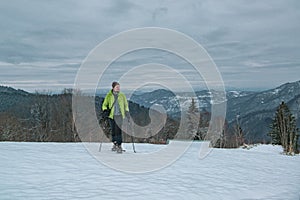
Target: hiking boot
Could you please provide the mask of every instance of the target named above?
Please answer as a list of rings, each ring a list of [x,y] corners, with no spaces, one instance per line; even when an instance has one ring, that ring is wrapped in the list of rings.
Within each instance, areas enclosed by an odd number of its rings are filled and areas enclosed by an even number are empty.
[[[114,144],[111,150],[113,151],[117,151],[118,147],[116,144]]]
[[[116,149],[117,153],[123,153],[123,149],[122,149],[121,145],[117,145],[117,151]]]

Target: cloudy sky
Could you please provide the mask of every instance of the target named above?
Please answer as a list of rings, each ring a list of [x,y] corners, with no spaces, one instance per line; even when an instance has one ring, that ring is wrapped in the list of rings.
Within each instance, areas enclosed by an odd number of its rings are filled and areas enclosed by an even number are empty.
[[[101,42],[115,34],[134,28],[151,27],[159,27],[171,29],[184,33],[195,40],[204,47],[216,64],[222,76],[226,87],[257,89],[266,89],[278,86],[284,83],[299,80],[300,68],[300,0],[226,0],[222,1],[214,0],[161,1],[99,0],[91,0],[87,1],[73,0],[48,1],[44,0],[5,0],[0,2],[0,85],[5,85],[30,91],[41,90],[60,90],[72,87],[78,70],[82,62],[93,48]],[[107,71],[103,88],[110,86],[110,80],[120,79],[120,73],[124,71],[124,62],[128,66],[134,66],[152,62],[159,63],[177,68],[184,76],[191,77],[192,84],[197,85],[199,81],[192,70],[177,58],[164,52],[157,52],[144,50],[120,59],[114,70]],[[151,79],[151,73],[146,75]],[[153,71],[153,77],[157,76]],[[123,70],[116,70],[118,67]]]

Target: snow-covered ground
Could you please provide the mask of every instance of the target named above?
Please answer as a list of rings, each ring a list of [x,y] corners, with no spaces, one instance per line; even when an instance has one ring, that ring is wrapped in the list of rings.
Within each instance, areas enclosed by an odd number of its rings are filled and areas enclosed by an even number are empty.
[[[140,174],[124,173],[110,168],[104,165],[92,156],[81,143],[30,143],[0,142],[0,200],[11,199],[15,200],[22,199],[40,200],[45,199],[98,199],[131,199],[170,199],[175,200],[179,199],[216,200],[255,200],[300,200],[300,156],[287,156],[280,154],[282,150],[280,146],[260,145],[249,150],[243,149],[215,149],[202,160],[198,156],[200,143],[195,143],[174,163],[158,171]],[[148,152],[157,151],[165,147],[161,145],[136,144],[137,155]],[[101,154],[110,153],[113,159],[117,159],[128,154],[133,154],[130,144],[123,144],[128,151],[122,155],[109,152],[111,144],[103,144]]]

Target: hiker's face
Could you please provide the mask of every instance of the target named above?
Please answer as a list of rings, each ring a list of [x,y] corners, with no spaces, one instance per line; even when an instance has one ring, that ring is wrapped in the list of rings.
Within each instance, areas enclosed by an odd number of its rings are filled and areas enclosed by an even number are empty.
[[[113,89],[114,92],[119,92],[120,90],[120,85],[116,85]]]

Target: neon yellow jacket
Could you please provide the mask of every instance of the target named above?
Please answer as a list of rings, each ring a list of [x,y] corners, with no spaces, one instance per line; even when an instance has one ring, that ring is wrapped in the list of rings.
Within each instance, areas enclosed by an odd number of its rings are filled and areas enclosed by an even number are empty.
[[[103,111],[109,108],[111,111],[109,115],[109,118],[113,119],[114,109],[115,108],[112,108],[114,101],[115,100],[114,97],[112,90],[110,90],[107,94],[102,105],[102,109]],[[118,103],[120,108],[121,113],[123,118],[125,118],[125,112],[128,111],[129,111],[128,102],[125,95],[121,92],[119,92],[118,97],[118,99],[116,103]]]

